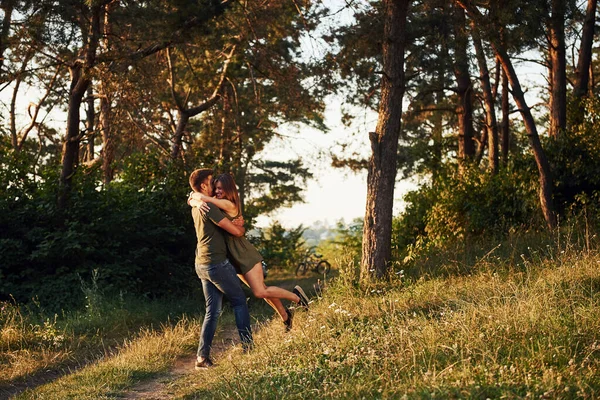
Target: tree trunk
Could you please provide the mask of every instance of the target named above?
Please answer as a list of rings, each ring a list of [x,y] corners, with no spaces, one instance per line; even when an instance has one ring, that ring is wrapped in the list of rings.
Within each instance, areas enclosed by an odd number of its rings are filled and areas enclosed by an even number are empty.
[[[554,211],[552,196],[552,178],[549,164],[542,147],[534,120],[530,109],[525,100],[524,94],[521,88],[518,78],[511,61],[503,48],[494,48],[497,54],[505,71],[512,90],[513,97],[521,113],[533,152],[539,175],[540,189],[539,193],[541,209],[549,229],[553,230],[556,226],[556,217]]]
[[[564,27],[565,21],[565,0],[552,0],[552,13],[549,23],[549,50],[550,72],[550,119],[549,136],[556,138],[566,127],[566,57]]]
[[[405,87],[404,61],[406,41],[406,31],[408,7],[410,0],[384,0],[383,69],[381,95],[376,131],[369,134],[372,152],[368,165],[366,209],[364,223],[360,280],[364,283],[375,277],[380,278],[386,276],[391,254],[391,235],[393,200],[395,181],[397,170],[397,155],[398,141],[401,127],[402,103]]]
[[[510,126],[509,117],[510,113],[509,104],[509,89],[508,78],[505,72],[502,70],[502,96],[501,103],[502,117],[502,121],[500,126],[501,136],[502,161],[502,165],[505,166],[508,164],[508,159],[510,144]]]
[[[114,144],[114,140],[111,129],[111,101],[108,93],[103,89],[101,89],[100,102],[100,110],[99,123],[103,142],[102,153],[102,161],[103,183],[105,186],[110,184],[114,177],[114,169],[113,165],[115,148]]]
[[[4,16],[2,20],[2,24],[0,32],[0,82],[6,82],[6,75],[4,69],[4,53],[8,47],[7,43],[10,35],[10,27],[12,19],[12,15],[15,1],[13,0],[9,0],[5,1],[2,1],[0,7],[4,12]]]
[[[88,89],[86,101],[87,105],[86,114],[86,121],[87,141],[88,139],[86,155],[84,161],[89,162],[93,161],[94,157],[94,139],[95,119],[94,92],[91,83]]]
[[[95,5],[91,7],[91,15],[89,27],[80,26],[85,41],[84,46],[85,51],[83,60],[76,60],[69,68],[71,77],[71,81],[68,104],[67,119],[67,127],[62,150],[62,167],[59,179],[58,205],[62,210],[66,207],[72,184],[72,178],[75,172],[76,164],[79,159],[79,148],[81,137],[79,130],[80,118],[80,110],[83,98],[91,82],[90,74],[95,64],[100,35],[100,15],[102,11],[103,5]]]
[[[177,114],[178,118],[177,126],[174,134],[171,153],[171,159],[176,160],[179,156],[181,149],[182,143],[182,139],[185,132],[186,127],[189,121],[190,117],[186,111],[187,110],[178,110]]]
[[[541,209],[549,229],[553,230],[556,226],[556,217],[554,211],[552,196],[552,180],[550,168],[541,144],[533,116],[529,107],[526,102],[519,80],[512,63],[507,53],[493,32],[488,32],[488,38],[490,43],[506,74],[512,89],[512,94],[522,116],[532,149],[538,170],[539,175],[540,189],[539,193]],[[454,0],[462,7],[463,7],[478,26],[484,26],[485,19],[478,9],[467,0]]]
[[[454,71],[457,83],[457,92],[458,102],[457,107],[459,134],[458,149],[459,167],[461,167],[467,162],[472,161],[475,154],[475,145],[473,139],[474,135],[473,126],[473,109],[472,100],[473,94],[469,71],[469,62],[467,50],[468,44],[468,37],[466,29],[466,22],[465,13],[462,8],[455,8],[454,14],[456,38],[455,45],[455,58]]]
[[[588,0],[586,14],[579,51],[578,61],[575,75],[575,82],[573,92],[575,100],[578,103],[587,94],[590,81],[590,73],[592,62],[592,49],[594,34],[596,7],[597,9],[597,0]],[[578,108],[575,115],[573,123],[577,125],[583,121],[584,113],[583,107],[577,103]]]
[[[58,205],[60,209],[65,208],[71,188],[72,180],[79,157],[79,148],[81,136],[79,131],[80,117],[80,109],[82,101],[90,81],[82,76],[82,67],[78,65],[70,67],[71,83],[68,103],[67,122],[67,127],[62,150],[62,167],[59,182],[59,186]]]
[[[489,72],[485,55],[478,30],[472,22],[472,31],[473,41],[476,52],[476,57],[478,62],[483,93],[486,115],[486,126],[488,142],[488,149],[489,169],[492,174],[497,174],[499,161],[498,152],[498,130],[495,110],[494,99],[490,82]]]

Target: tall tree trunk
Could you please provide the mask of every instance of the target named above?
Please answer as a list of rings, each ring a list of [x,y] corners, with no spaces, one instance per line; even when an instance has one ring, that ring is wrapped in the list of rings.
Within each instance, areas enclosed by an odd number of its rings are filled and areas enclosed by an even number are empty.
[[[178,117],[177,126],[173,137],[171,153],[171,159],[176,160],[179,156],[181,150],[182,144],[182,140],[185,130],[190,118],[189,114],[185,110],[178,110],[177,115]]]
[[[100,89],[100,111],[99,122],[101,134],[103,142],[102,153],[102,161],[103,183],[105,186],[110,184],[114,177],[114,169],[113,164],[115,147],[111,127],[111,101],[110,96],[105,89]]]
[[[230,101],[230,95],[228,90],[224,90],[223,96],[222,109],[219,147],[218,166],[223,171],[229,171],[230,167],[230,157],[232,152],[230,148],[231,142],[231,131],[228,127],[228,123],[231,112]]]
[[[473,41],[476,52],[476,57],[478,62],[483,93],[486,115],[486,126],[488,141],[488,150],[489,168],[492,174],[496,174],[498,170],[499,159],[498,154],[498,130],[495,110],[494,99],[490,82],[489,72],[479,33],[477,28],[472,22],[472,33]]]
[[[457,107],[459,134],[458,149],[459,166],[463,166],[465,162],[472,161],[475,154],[475,149],[473,123],[473,94],[469,71],[469,61],[467,49],[468,45],[468,36],[466,28],[465,11],[457,6],[454,10],[455,44],[455,56],[454,71],[457,83],[457,92],[458,102]]]
[[[565,0],[552,0],[552,9],[549,24],[549,50],[550,72],[550,119],[549,136],[556,138],[566,127],[566,56],[564,26],[565,22]]]
[[[509,57],[504,49],[500,48],[494,48],[497,54],[507,75],[508,80],[512,89],[512,94],[522,116],[532,149],[538,170],[539,176],[540,189],[539,194],[541,209],[549,229],[553,230],[557,224],[552,197],[552,179],[550,166],[541,145],[536,125],[530,109],[527,104],[516,73]]]
[[[90,22],[88,27],[81,26],[82,34],[85,40],[84,46],[85,52],[84,59],[75,61],[69,68],[71,79],[68,104],[67,119],[67,127],[62,150],[62,167],[59,179],[58,205],[62,210],[66,207],[72,184],[72,180],[79,157],[79,150],[81,135],[79,131],[80,117],[80,110],[83,98],[91,82],[90,74],[96,62],[96,52],[98,47],[100,35],[100,16],[104,5],[95,5],[91,7],[91,15]]]
[[[71,83],[68,102],[67,123],[67,128],[62,150],[62,167],[59,182],[58,207],[62,209],[66,207],[68,196],[71,190],[72,178],[74,174],[79,157],[79,149],[81,136],[79,131],[80,117],[80,109],[83,97],[90,83],[89,79],[85,78],[82,73],[82,68],[79,64],[70,67]]]
[[[93,161],[94,157],[94,143],[95,115],[94,96],[94,92],[91,83],[88,89],[86,101],[87,105],[86,114],[86,131],[88,140],[86,154],[84,161],[89,162]]]
[[[575,73],[575,82],[573,92],[576,102],[581,100],[587,94],[590,81],[590,73],[592,62],[592,48],[594,35],[595,21],[595,17],[597,6],[597,0],[588,0],[585,18],[579,52],[577,67]],[[583,121],[584,113],[583,107],[577,105],[578,108],[573,121],[574,124],[579,124]]]
[[[391,254],[391,235],[393,200],[395,181],[397,170],[397,155],[398,141],[401,127],[402,103],[405,87],[404,61],[406,42],[406,34],[408,7],[410,0],[383,0],[384,15],[383,66],[381,97],[379,107],[379,115],[376,131],[369,134],[372,152],[368,165],[366,209],[364,223],[360,282],[367,282],[374,277],[380,278],[386,275]]]
[[[549,229],[553,230],[556,226],[556,217],[554,211],[552,196],[552,178],[549,164],[542,147],[535,122],[530,109],[526,102],[519,80],[511,60],[506,51],[503,47],[494,33],[488,32],[488,39],[497,57],[501,63],[512,89],[512,94],[522,116],[532,149],[538,170],[539,175],[540,189],[539,193],[541,209]],[[464,8],[478,26],[485,26],[485,17],[480,13],[478,9],[467,0],[455,0],[457,4]]]
[[[4,15],[1,26],[0,31],[0,82],[5,82],[6,76],[4,69],[4,54],[8,46],[8,39],[10,35],[10,28],[12,20],[12,15],[14,8],[15,0],[3,0],[0,4],[0,9],[4,10]]]
[[[510,146],[510,126],[509,117],[510,113],[509,104],[509,89],[508,78],[506,72],[502,71],[502,96],[501,100],[502,120],[500,127],[501,142],[502,156],[502,165],[505,166],[508,164],[508,158]]]

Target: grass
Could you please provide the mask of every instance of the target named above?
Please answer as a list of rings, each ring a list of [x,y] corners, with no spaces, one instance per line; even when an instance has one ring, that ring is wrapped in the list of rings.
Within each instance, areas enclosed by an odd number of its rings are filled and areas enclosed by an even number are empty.
[[[130,299],[116,302],[90,294],[89,298],[96,299],[83,313],[65,314],[50,320],[39,310],[24,309],[8,304],[3,304],[2,337],[3,361],[0,365],[5,389],[9,389],[9,383],[18,383],[22,378],[40,371],[70,368],[75,363],[83,368],[46,384],[26,391],[15,397],[22,399],[98,399],[119,397],[125,391],[138,383],[158,376],[167,371],[178,357],[195,353],[201,324],[201,299],[192,299],[173,301],[141,301]],[[273,311],[262,301],[251,299],[250,304],[252,316],[258,324],[272,317]],[[225,305],[219,328],[235,325],[230,308]],[[272,271],[274,275],[288,288],[299,282],[289,275]],[[282,329],[281,321],[275,317],[272,322]],[[311,278],[304,278],[301,284],[306,284]],[[47,354],[48,360],[42,357]]]
[[[56,376],[67,369],[76,369],[108,356],[129,340],[134,339],[148,330],[163,329],[167,326],[173,326],[190,310],[199,312],[200,299],[180,299],[176,302],[154,301],[139,299],[126,299],[118,298],[114,300],[103,298],[96,292],[93,303],[88,304],[85,311],[48,315],[36,305],[27,307],[19,306],[9,303],[0,303],[0,392],[27,379],[37,378],[51,370]]]
[[[214,369],[191,373],[170,383],[169,390],[173,398],[194,399],[217,398],[325,398],[595,398],[600,397],[600,302],[600,254],[593,251],[577,251],[571,247],[533,246],[534,240],[515,243],[489,246],[471,265],[460,265],[451,257],[439,264],[438,274],[431,273],[416,279],[398,274],[389,282],[362,289],[353,284],[354,265],[338,261],[340,276],[333,282],[328,282],[320,296],[315,298],[310,311],[297,313],[293,330],[286,334],[277,319],[270,319],[271,312],[257,302],[252,303],[252,313],[259,316],[261,328],[255,336],[256,348],[247,355],[233,349],[220,356]],[[167,370],[178,355],[195,351],[199,320],[183,318],[177,324],[144,330],[110,356],[75,373],[23,394],[18,398],[116,398],[134,384],[158,375]],[[225,313],[223,324],[233,324],[231,313]]]
[[[285,336],[274,326],[261,330],[255,351],[248,355],[238,355],[199,376],[191,376],[175,383],[177,396],[188,399],[223,398],[452,398],[597,398],[600,393],[600,255],[593,253],[563,253],[553,258],[537,257],[521,259],[521,264],[500,266],[490,261],[479,262],[474,270],[466,275],[428,278],[409,283],[397,282],[363,291],[344,285],[330,287],[309,313],[297,315],[295,329]]]

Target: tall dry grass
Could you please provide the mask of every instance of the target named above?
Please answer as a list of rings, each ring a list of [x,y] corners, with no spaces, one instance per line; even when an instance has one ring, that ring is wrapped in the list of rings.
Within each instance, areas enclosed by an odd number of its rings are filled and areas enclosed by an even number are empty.
[[[308,313],[297,315],[295,329],[285,336],[276,326],[268,326],[260,332],[257,349],[251,354],[222,361],[218,367],[178,383],[180,397],[188,398],[433,398],[597,398],[600,393],[600,255],[593,253],[559,252],[556,256],[523,257],[518,265],[505,265],[500,268],[488,259],[480,262],[468,275],[422,279],[408,284],[399,282],[362,291],[349,284],[331,285]]]

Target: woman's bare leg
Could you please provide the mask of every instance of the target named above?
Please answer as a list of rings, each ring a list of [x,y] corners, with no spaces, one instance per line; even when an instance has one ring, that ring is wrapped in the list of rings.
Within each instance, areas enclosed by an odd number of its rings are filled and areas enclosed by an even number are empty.
[[[280,299],[276,298],[264,298],[265,301],[277,312],[284,322],[288,319],[288,313],[286,309],[283,305]],[[250,284],[248,282],[244,276],[245,275],[238,274],[238,276],[242,282],[244,282],[247,286],[251,288]],[[262,265],[261,268],[262,270]]]
[[[259,262],[248,272],[244,274],[245,279],[252,291],[255,297],[260,298],[269,298],[286,299],[295,303],[300,303],[300,298],[295,294],[282,288],[275,286],[266,286],[264,282],[262,263]]]

